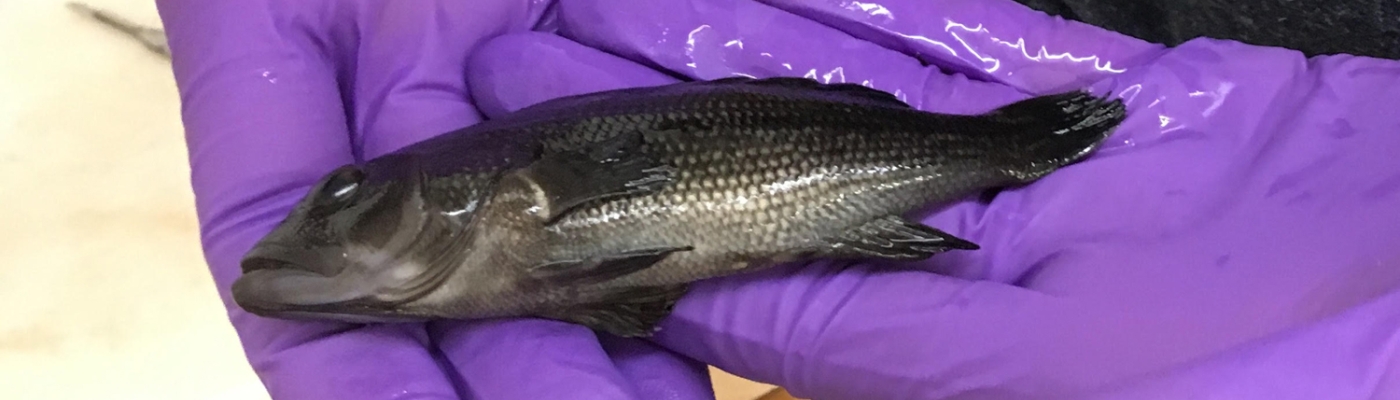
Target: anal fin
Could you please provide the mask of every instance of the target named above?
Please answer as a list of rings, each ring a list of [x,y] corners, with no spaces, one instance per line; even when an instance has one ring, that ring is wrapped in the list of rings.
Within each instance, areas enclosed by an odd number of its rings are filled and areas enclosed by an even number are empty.
[[[660,262],[673,253],[681,251],[688,251],[694,248],[693,247],[664,247],[640,249],[614,254],[598,255],[583,259],[556,260],[530,268],[529,273],[534,278],[557,284],[565,285],[598,283],[624,276],[650,267]]]
[[[867,257],[900,260],[913,260],[927,258],[937,254],[953,250],[976,250],[981,247],[974,243],[920,223],[912,222],[897,216],[886,216],[866,223],[828,240],[829,247],[821,252],[824,256],[844,258]]]
[[[575,323],[597,331],[609,333],[621,337],[649,337],[655,332],[660,321],[669,316],[676,303],[688,290],[688,285],[671,285],[669,286],[637,287],[614,291],[593,303],[539,314],[541,317]]]

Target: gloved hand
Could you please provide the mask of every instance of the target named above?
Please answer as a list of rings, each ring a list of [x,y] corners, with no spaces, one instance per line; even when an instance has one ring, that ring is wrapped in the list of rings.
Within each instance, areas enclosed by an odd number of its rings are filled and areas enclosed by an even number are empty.
[[[861,82],[897,94],[922,110],[973,113],[1035,95],[1086,87],[1123,97],[1131,115],[1101,152],[1028,186],[1003,191],[988,201],[972,199],[943,208],[923,221],[980,244],[982,250],[948,253],[914,265],[839,265],[821,262],[699,283],[665,323],[656,343],[746,377],[783,385],[795,395],[820,399],[1057,398],[1153,399],[1359,399],[1400,398],[1400,199],[1400,62],[1341,56],[1307,60],[1294,51],[1203,39],[1168,48],[1039,14],[1009,0],[750,1],[746,0],[580,0],[561,3],[559,36],[534,33],[505,35],[486,43],[469,64],[470,92],[489,116],[568,94],[736,74],[805,76],[825,81]]]
[[[174,72],[181,94],[193,179],[207,260],[253,368],[276,399],[622,399],[713,399],[703,364],[687,361],[645,342],[604,339],[601,344],[592,332],[576,325],[540,320],[358,326],[265,319],[248,314],[231,301],[228,289],[239,273],[238,260],[251,245],[284,217],[294,202],[324,173],[351,160],[369,158],[425,138],[477,122],[480,118],[466,94],[464,67],[466,58],[483,39],[509,31],[526,31],[542,20],[547,3],[520,0],[383,2],[339,1],[200,0],[158,2],[172,50]]]

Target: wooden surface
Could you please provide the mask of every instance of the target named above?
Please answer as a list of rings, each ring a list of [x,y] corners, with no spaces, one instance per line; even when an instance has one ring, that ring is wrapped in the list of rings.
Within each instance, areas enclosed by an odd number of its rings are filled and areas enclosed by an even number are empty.
[[[781,388],[776,388],[756,399],[757,400],[805,400],[803,399],[799,399],[793,396],[785,390]]]
[[[203,262],[194,211],[176,89],[167,62],[121,36],[76,15],[59,0],[0,0],[0,195],[0,327],[0,399],[110,399],[253,400],[269,398],[246,362]],[[717,400],[753,400],[773,388],[717,372],[714,377]],[[160,22],[150,0],[91,0],[87,3],[153,26]]]
[[[0,194],[0,316],[0,399],[267,399],[265,391],[248,366],[204,265],[189,185],[178,100],[167,62],[67,9],[62,1],[0,0]],[[158,23],[153,3],[148,0],[97,1],[93,4],[119,9],[136,21]]]
[[[715,391],[716,400],[753,400],[773,391],[776,386],[755,382],[735,376],[717,368],[710,367],[712,383]],[[781,400],[785,398],[765,398],[763,400]]]

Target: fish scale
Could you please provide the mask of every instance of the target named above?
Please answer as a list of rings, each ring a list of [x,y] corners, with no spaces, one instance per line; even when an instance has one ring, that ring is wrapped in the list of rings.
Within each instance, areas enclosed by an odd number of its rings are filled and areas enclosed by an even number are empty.
[[[677,102],[655,126],[695,126],[679,134],[648,135],[649,152],[680,172],[674,185],[653,194],[606,202],[582,209],[556,223],[551,249],[553,258],[581,258],[640,247],[695,246],[694,251],[673,255],[664,262],[615,282],[623,286],[676,284],[734,272],[736,264],[759,265],[825,238],[837,235],[873,219],[909,209],[928,200],[966,195],[975,189],[1009,183],[1014,179],[984,167],[1001,145],[994,137],[963,134],[943,116],[900,107],[870,108],[765,101],[765,94],[737,93],[733,101]],[[953,180],[933,179],[944,175],[965,177]],[[823,177],[805,182],[811,175]]]

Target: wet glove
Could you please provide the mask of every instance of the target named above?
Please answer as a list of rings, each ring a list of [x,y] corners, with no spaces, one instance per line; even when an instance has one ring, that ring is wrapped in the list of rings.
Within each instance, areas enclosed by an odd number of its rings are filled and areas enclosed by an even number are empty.
[[[980,244],[981,250],[947,253],[919,263],[810,263],[699,283],[679,304],[654,342],[749,378],[783,385],[797,396],[818,399],[1203,399],[1375,399],[1400,397],[1400,182],[1400,62],[1345,56],[1308,59],[1296,51],[1201,38],[1170,48],[1040,14],[1010,0],[749,1],[745,0],[583,0],[560,3],[558,34],[510,34],[488,41],[468,65],[471,94],[489,116],[568,94],[735,75],[802,76],[826,82],[857,82],[891,92],[924,110],[973,114],[1031,96],[1088,87],[1126,100],[1131,115],[1100,152],[1035,183],[943,207],[922,221]]]
[[[605,339],[601,342],[586,328],[560,322],[526,319],[468,323],[368,325],[284,321],[251,316],[230,300],[229,287],[239,274],[238,261],[257,239],[271,229],[318,178],[337,166],[383,154],[408,144],[479,121],[481,117],[467,97],[463,73],[465,61],[483,39],[511,31],[526,31],[542,21],[547,3],[526,1],[420,1],[416,2],[207,0],[158,2],[172,50],[174,72],[181,95],[193,183],[207,261],[251,365],[275,399],[704,399],[713,397],[703,364],[687,361],[644,341]]]

